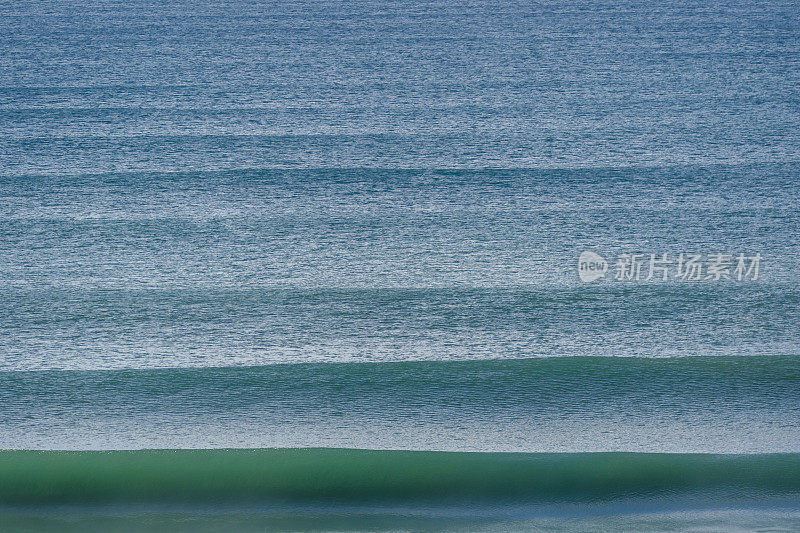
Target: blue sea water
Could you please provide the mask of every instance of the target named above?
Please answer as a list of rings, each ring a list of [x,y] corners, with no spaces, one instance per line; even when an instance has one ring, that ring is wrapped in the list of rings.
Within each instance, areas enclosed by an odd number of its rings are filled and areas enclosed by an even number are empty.
[[[800,6],[795,2],[584,1],[572,2],[357,2],[33,1],[0,1],[0,450],[0,524],[10,529],[386,529],[457,529],[628,530],[800,528],[800,325]],[[542,483],[533,472],[517,492],[475,492],[504,513],[465,512],[439,496],[411,506],[341,499],[329,505],[296,508],[291,483],[274,488],[271,470],[233,516],[207,504],[243,486],[215,482],[191,508],[153,508],[161,483],[159,451],[117,456],[89,450],[296,448],[322,448],[288,462],[288,479],[314,479],[345,494],[365,485],[397,497],[399,489],[354,472],[392,473],[453,460],[453,469],[406,479],[409,501],[437,478],[444,496],[456,498],[471,452],[485,453],[483,467],[504,484],[502,452],[514,452],[534,473],[564,453],[563,484],[584,466],[570,454],[621,453],[620,469],[641,474],[619,500],[609,488],[621,479],[595,469],[594,506],[563,507],[525,485]],[[622,254],[743,254],[763,257],[757,279],[688,280],[579,280],[578,256],[589,249],[613,262]],[[81,514],[108,503],[74,491],[75,483],[113,489],[126,510]],[[380,454],[343,463],[331,448],[417,451],[421,462]],[[209,455],[219,472],[242,468],[236,451]],[[188,501],[196,479],[179,471],[174,489]],[[89,455],[56,454],[47,467],[35,468],[46,450],[84,450]],[[663,472],[697,470],[693,488]],[[37,490],[37,482],[78,494],[73,500]],[[740,473],[762,460],[766,463],[758,483]],[[176,468],[196,469],[206,461],[178,455]],[[78,506],[65,514],[42,513],[44,504]],[[339,468],[331,485],[308,463],[324,469]],[[279,452],[260,451],[251,459],[269,465]],[[30,480],[24,503],[19,479]]]

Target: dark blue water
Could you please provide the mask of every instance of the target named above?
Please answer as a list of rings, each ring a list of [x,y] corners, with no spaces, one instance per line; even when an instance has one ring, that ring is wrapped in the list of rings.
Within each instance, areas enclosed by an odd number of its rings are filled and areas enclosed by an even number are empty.
[[[486,360],[537,357],[776,357],[795,372],[800,349],[800,156],[800,25],[795,4],[601,3],[347,3],[83,3],[11,2],[0,7],[0,351],[2,372],[80,370],[251,366],[292,363]],[[666,254],[675,261],[681,253],[762,255],[758,277],[713,280],[614,280],[614,260],[621,254]],[[745,432],[759,437],[729,439],[730,450],[795,451],[780,431],[756,431],[754,421]],[[578,255],[589,249],[611,261],[609,276],[588,285],[578,278]],[[43,422],[38,438],[5,437],[7,448],[64,441]],[[525,430],[518,427],[486,448],[518,448]],[[644,448],[612,431],[596,448]],[[797,427],[797,396],[790,394],[778,419]],[[125,448],[165,439],[130,436],[112,441]],[[218,441],[191,433],[176,446]],[[6,417],[7,435],[22,435],[14,417]],[[402,447],[402,439],[387,437],[372,444]],[[681,447],[661,438],[652,452]],[[501,426],[488,412],[480,424]],[[455,446],[444,438],[425,448]],[[87,419],[78,409],[67,420]]]
[[[582,2],[328,2],[238,2],[4,2],[0,8],[1,160],[3,175],[21,177],[152,171],[157,172],[292,168],[575,168],[707,166],[784,163],[798,160],[798,4],[790,1],[708,3],[684,1]]]

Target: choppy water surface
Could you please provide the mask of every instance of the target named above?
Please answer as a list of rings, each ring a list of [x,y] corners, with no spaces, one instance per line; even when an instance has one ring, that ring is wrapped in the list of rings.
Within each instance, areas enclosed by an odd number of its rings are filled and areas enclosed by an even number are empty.
[[[620,482],[595,471],[594,511],[566,510],[520,484],[514,494],[474,494],[504,511],[489,518],[439,504],[454,488],[482,485],[440,472],[443,490],[414,508],[353,508],[359,501],[299,509],[290,484],[272,486],[255,507],[220,515],[205,505],[157,509],[121,489],[134,486],[152,497],[163,478],[129,476],[129,460],[153,473],[156,455],[53,454],[50,470],[33,467],[42,457],[31,451],[0,453],[1,500],[0,527],[65,530],[151,529],[543,529],[547,530],[798,529],[797,455],[800,451],[800,288],[800,24],[794,2],[474,2],[464,5],[451,2],[135,2],[7,2],[0,4],[0,447],[7,450],[185,448],[335,447],[425,450],[402,470],[454,460],[466,471],[465,456],[423,455],[436,451],[519,452],[528,472],[565,460],[555,490],[579,469],[574,457],[541,453],[619,452],[633,488],[616,501],[604,488]],[[613,260],[621,254],[762,254],[759,279],[684,281],[579,281],[576,262],[585,249]],[[109,516],[93,498],[49,502],[79,509],[55,515],[38,512],[47,499],[35,484],[70,483],[83,460],[118,474],[85,478],[88,487],[120,489],[120,506]],[[374,482],[358,463],[334,476],[341,491]],[[210,499],[237,491],[210,474],[176,488],[202,485]],[[398,465],[389,451],[368,462],[377,478]],[[237,452],[207,452],[227,480]],[[695,494],[666,474],[696,470]],[[499,458],[475,458],[504,481]],[[298,458],[291,479],[317,476]],[[277,460],[272,452],[254,452],[261,468]],[[418,492],[435,478],[421,476],[409,482]],[[763,470],[758,484],[747,476],[757,462]],[[378,497],[400,489],[377,484]],[[32,480],[22,502],[20,479]]]

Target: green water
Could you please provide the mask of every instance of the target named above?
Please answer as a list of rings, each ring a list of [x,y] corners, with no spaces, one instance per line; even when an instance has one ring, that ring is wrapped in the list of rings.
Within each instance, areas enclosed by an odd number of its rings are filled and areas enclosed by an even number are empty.
[[[746,508],[766,520],[769,515],[795,520],[800,492],[800,454],[735,455],[601,453],[553,454],[462,453],[329,449],[242,449],[238,450],[156,450],[89,452],[17,451],[0,453],[0,507],[5,524],[21,527],[34,524],[50,527],[120,527],[169,529],[199,522],[207,529],[226,524],[244,529],[273,528],[306,529],[367,527],[452,528],[482,526],[497,529],[514,522],[520,527],[538,527],[559,517],[595,525],[626,515],[641,520],[655,520],[659,514],[732,512]]]

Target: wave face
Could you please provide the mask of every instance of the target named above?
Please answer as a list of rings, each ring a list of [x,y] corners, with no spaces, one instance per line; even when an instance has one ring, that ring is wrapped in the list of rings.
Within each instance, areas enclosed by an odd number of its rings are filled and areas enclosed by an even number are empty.
[[[0,506],[131,504],[232,504],[307,504],[366,505],[390,504],[470,506],[476,504],[493,505],[595,503],[621,501],[666,502],[691,497],[699,507],[711,505],[723,508],[732,500],[765,506],[791,503],[796,508],[800,491],[800,454],[736,455],[599,453],[551,454],[464,453],[327,449],[261,449],[253,450],[156,450],[96,452],[8,451],[0,452]]]
[[[232,449],[223,450],[157,450],[92,452],[0,451],[0,524],[10,530],[63,531],[272,531],[459,530],[472,531],[547,530],[576,531],[705,529],[712,530],[795,530],[800,523],[800,454],[738,455],[607,453],[550,454],[502,453],[465,453],[331,449]]]
[[[587,357],[512,360],[274,365],[262,367],[84,371],[6,372],[0,374],[0,448],[33,449],[66,449],[331,447],[470,451],[567,452],[596,451],[740,453],[800,452],[800,360],[793,356],[746,357],[625,358]]]
[[[704,526],[712,529],[741,527],[795,528],[800,522],[800,454],[736,455],[604,453],[551,454],[384,451],[309,448],[303,449],[173,450],[109,451],[104,452],[0,451],[0,522],[7,528],[64,531],[211,531],[223,529],[240,531],[367,530],[517,530],[606,531],[610,529],[656,530]]]

